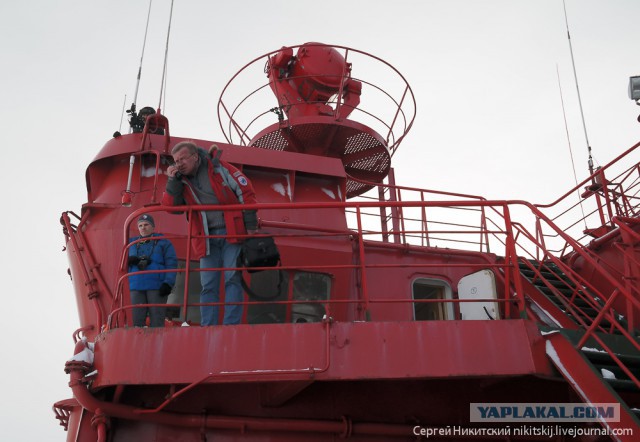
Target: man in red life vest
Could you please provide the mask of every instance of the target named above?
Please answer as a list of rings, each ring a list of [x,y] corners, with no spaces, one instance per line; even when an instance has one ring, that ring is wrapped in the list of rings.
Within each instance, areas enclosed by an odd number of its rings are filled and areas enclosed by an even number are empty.
[[[175,163],[167,168],[168,179],[163,200],[163,205],[197,205],[252,204],[256,202],[255,194],[251,183],[238,169],[219,159],[221,152],[214,144],[209,154],[192,142],[182,142],[174,146],[171,152]],[[236,267],[242,239],[233,235],[253,234],[257,228],[257,215],[255,210],[220,211],[216,210],[204,210],[195,213],[190,221],[193,251],[200,260],[200,268],[231,268]],[[202,289],[200,297],[201,304],[219,302],[220,271],[202,271],[200,273]],[[243,301],[240,272],[232,270],[224,271],[225,279],[225,303],[238,303]],[[242,305],[225,305],[223,324],[238,324],[242,317]],[[201,325],[216,325],[218,321],[218,306],[201,306]],[[229,238],[203,238],[207,235],[229,235]]]

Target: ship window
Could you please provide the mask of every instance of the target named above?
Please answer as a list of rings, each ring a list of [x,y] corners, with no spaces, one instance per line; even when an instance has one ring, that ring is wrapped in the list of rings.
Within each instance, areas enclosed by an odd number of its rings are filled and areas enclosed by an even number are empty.
[[[276,301],[286,301],[288,294],[289,277],[288,272],[277,270],[266,270],[250,274],[250,279],[249,286],[253,292],[266,298],[270,298],[272,302],[255,300],[249,297],[250,303],[247,308],[247,323],[252,324],[285,323],[287,304],[275,304]]]
[[[412,289],[414,300],[426,300],[451,299],[451,290],[449,286],[445,281],[424,278],[420,278],[414,281]],[[451,303],[437,302],[414,302],[414,318],[416,321],[433,320],[443,320],[453,318],[453,310]]]
[[[302,272],[297,272],[294,277],[293,284],[293,299],[297,301],[303,300],[308,301],[313,301],[312,303],[296,304],[292,304],[292,322],[296,323],[313,322],[317,322],[321,321],[325,314],[325,306],[317,301],[325,301],[329,299],[331,284],[331,278],[327,275],[318,273]]]
[[[332,279],[330,275],[310,272],[289,272],[281,270],[268,270],[259,272],[251,273],[247,281],[252,291],[259,295],[271,300],[266,301],[247,298],[247,324],[263,324],[292,322],[296,323],[315,322],[321,321],[325,314],[325,305],[321,302],[330,299],[331,283]],[[183,300],[185,272],[181,272],[177,274],[176,286],[168,299],[168,303],[181,305]],[[200,285],[199,273],[194,271],[190,273],[189,286],[189,304],[199,303]],[[167,316],[171,319],[184,322],[184,315],[181,307],[167,307]],[[200,322],[200,312],[198,306],[190,306],[188,312],[188,317],[191,321]],[[290,292],[293,301],[309,301],[296,304],[274,303],[278,301],[288,301]],[[185,263],[182,259],[178,264],[179,269],[185,269]],[[195,261],[191,266],[192,271],[197,269],[199,264]],[[290,291],[291,279],[294,285]]]
[[[321,321],[325,314],[325,305],[319,301],[325,301],[329,299],[331,287],[331,277],[325,274],[306,272],[292,272],[294,277],[290,278],[289,272],[274,270],[252,273],[250,284],[251,290],[267,297],[275,296],[271,302],[250,300],[247,315],[247,322],[251,324],[280,323],[288,322],[301,323]],[[287,301],[289,294],[289,280],[292,279],[292,301],[311,301],[297,304],[275,304],[274,301]]]

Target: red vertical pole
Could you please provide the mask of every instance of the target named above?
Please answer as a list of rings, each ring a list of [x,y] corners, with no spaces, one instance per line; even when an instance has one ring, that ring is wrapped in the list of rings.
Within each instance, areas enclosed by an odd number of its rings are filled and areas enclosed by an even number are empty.
[[[511,274],[513,277],[513,283],[517,298],[520,313],[524,312],[525,308],[523,288],[518,265],[518,259],[510,216],[510,212],[508,206],[504,204],[503,208],[505,221],[506,243],[506,261],[505,276]],[[510,317],[506,314],[510,312],[510,295],[509,278],[506,276],[505,299],[507,300],[505,308],[505,317]]]
[[[193,210],[189,208],[188,216],[189,221],[188,225],[187,242],[185,262],[185,274],[184,281],[183,300],[183,304],[184,318],[183,322],[187,322],[188,318],[188,297],[189,289],[190,269],[191,265],[190,262],[192,246],[192,232],[193,214]]]
[[[391,207],[392,230],[393,230],[394,243],[400,244],[400,237],[399,232],[400,228],[399,219],[401,215],[397,207]],[[394,170],[393,168],[390,168],[387,178],[389,183],[390,193],[389,201],[394,202],[398,201],[396,190],[396,186]]]
[[[361,279],[362,296],[364,303],[364,319],[368,321],[369,309],[369,297],[367,289],[365,258],[362,230],[361,213],[360,208],[358,205],[356,208],[357,221],[358,233],[359,255],[359,264]]]

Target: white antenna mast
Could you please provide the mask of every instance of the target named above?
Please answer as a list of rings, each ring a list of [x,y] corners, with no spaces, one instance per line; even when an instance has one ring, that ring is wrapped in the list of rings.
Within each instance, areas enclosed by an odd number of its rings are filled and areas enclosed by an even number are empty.
[[[150,19],[150,13],[152,5],[152,0],[149,0],[149,4],[147,20],[146,24],[142,50],[137,78],[136,87],[132,107],[132,111],[135,112],[135,108],[137,101],[139,86],[141,78],[141,74],[143,61],[146,44],[147,39],[148,27]]]
[[[169,42],[171,25],[174,1],[172,0],[171,3],[170,15],[167,33],[165,51],[164,63],[161,84],[160,96],[158,104],[158,108],[161,109],[163,95],[163,91],[166,86],[166,77],[168,54]]]
[[[556,69],[561,102],[564,122],[570,156],[572,167],[576,187],[578,186],[578,182],[575,165],[570,138],[567,121],[561,84],[558,66],[556,63]],[[585,230],[587,229],[586,218],[580,193],[578,190],[577,194],[580,207],[582,214],[582,218],[585,224]]]
[[[584,132],[586,142],[588,151],[588,161],[589,171],[592,176],[593,173],[593,161],[591,152],[592,150],[588,138],[587,131],[579,87],[572,46],[570,34],[566,9],[566,5],[565,0],[563,0],[563,5],[565,17],[565,21],[571,57],[572,64],[578,99],[580,111]]]
[[[120,124],[118,132],[120,132],[122,127],[122,122],[125,111],[126,101],[127,97],[125,93],[124,97],[123,104],[121,112],[121,117]]]

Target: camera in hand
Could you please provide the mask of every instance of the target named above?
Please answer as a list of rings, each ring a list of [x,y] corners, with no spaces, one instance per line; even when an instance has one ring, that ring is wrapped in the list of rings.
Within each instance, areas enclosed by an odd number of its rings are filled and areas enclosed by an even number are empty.
[[[144,255],[138,256],[139,260],[137,264],[137,265],[139,269],[144,271],[151,262],[151,260],[148,256]]]

